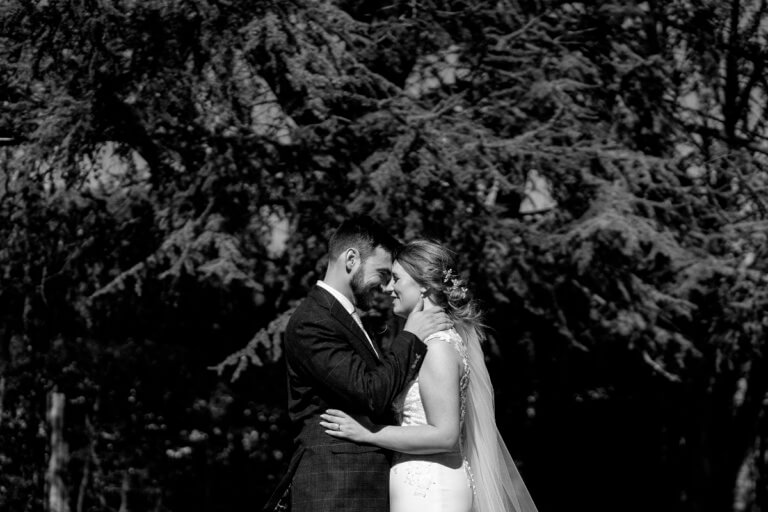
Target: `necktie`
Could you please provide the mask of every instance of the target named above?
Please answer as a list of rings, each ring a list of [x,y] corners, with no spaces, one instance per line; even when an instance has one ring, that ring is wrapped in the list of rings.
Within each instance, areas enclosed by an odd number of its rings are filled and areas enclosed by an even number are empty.
[[[361,319],[358,314],[356,310],[353,310],[351,314],[353,318],[365,335],[375,354],[377,358],[380,358],[379,354],[374,345],[363,325]]]

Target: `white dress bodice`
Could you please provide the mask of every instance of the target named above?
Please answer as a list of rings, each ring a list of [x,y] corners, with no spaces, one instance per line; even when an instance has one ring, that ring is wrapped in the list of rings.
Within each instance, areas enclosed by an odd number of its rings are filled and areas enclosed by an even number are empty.
[[[460,438],[458,451],[425,455],[414,455],[396,452],[390,474],[390,486],[391,512],[417,511],[422,512],[440,511],[445,512],[468,512],[471,508],[473,492],[471,472],[463,453],[464,427],[467,389],[470,375],[466,348],[460,336],[453,328],[430,336],[426,341],[437,339],[450,343],[459,353],[463,362],[463,369],[459,384],[460,402]],[[399,427],[428,425],[426,413],[421,397],[418,376],[394,399],[393,407]]]
[[[393,407],[399,426],[420,425],[427,425],[426,414],[420,394],[418,376],[410,382],[400,394],[396,396],[393,402]],[[429,336],[425,342],[437,339],[451,344],[461,356],[463,364],[463,371],[460,380],[460,428],[463,433],[464,420],[466,411],[466,398],[470,375],[466,348],[456,329],[444,330]]]

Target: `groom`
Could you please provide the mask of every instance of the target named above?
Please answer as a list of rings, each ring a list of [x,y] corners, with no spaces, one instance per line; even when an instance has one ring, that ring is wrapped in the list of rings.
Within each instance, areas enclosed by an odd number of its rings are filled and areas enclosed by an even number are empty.
[[[291,508],[294,512],[389,511],[388,478],[390,463],[388,452],[373,446],[359,445],[326,435],[318,417],[328,408],[340,408],[352,414],[370,416],[376,423],[391,423],[391,405],[394,398],[414,375],[427,348],[421,341],[431,334],[451,327],[449,317],[443,311],[416,311],[407,319],[403,332],[398,335],[385,354],[371,339],[363,327],[357,312],[370,306],[372,292],[390,282],[393,257],[399,244],[378,224],[365,216],[343,222],[329,240],[329,261],[324,279],[318,282],[292,316],[286,329],[285,348],[289,385],[289,415],[295,435],[295,451],[288,472],[276,494],[281,494],[291,485]]]

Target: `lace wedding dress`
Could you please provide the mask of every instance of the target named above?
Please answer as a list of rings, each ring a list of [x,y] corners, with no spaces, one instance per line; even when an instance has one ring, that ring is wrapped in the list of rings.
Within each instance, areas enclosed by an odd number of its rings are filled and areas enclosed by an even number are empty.
[[[458,351],[463,363],[459,389],[460,399],[460,438],[458,451],[429,455],[415,455],[396,453],[390,471],[390,512],[538,512],[536,507],[499,432],[495,422],[493,387],[487,370],[481,345],[481,334],[475,329],[460,325],[457,330],[453,329],[434,334],[427,339],[438,339],[451,344]],[[400,426],[427,425],[426,413],[420,396],[418,376],[396,398],[393,404]]]
[[[473,489],[471,471],[463,452],[463,439],[460,439],[458,451],[426,455],[416,455],[396,453],[390,473],[390,512],[470,512],[473,500]],[[418,376],[395,399],[393,405],[400,426],[427,425],[426,413],[420,396]],[[470,376],[466,349],[457,332],[453,329],[435,334],[428,339],[438,339],[454,346],[463,360],[463,370],[460,381],[460,422],[462,434],[466,409],[467,388]]]

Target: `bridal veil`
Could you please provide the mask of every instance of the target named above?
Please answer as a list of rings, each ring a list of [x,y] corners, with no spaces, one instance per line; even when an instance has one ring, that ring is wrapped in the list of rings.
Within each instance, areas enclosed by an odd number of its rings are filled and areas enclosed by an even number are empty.
[[[473,512],[537,512],[537,509],[496,426],[494,407],[494,392],[485,362],[478,331],[469,326],[459,331],[467,344],[470,375],[467,396],[467,408],[465,422],[465,455],[469,463],[474,481],[475,492]]]

